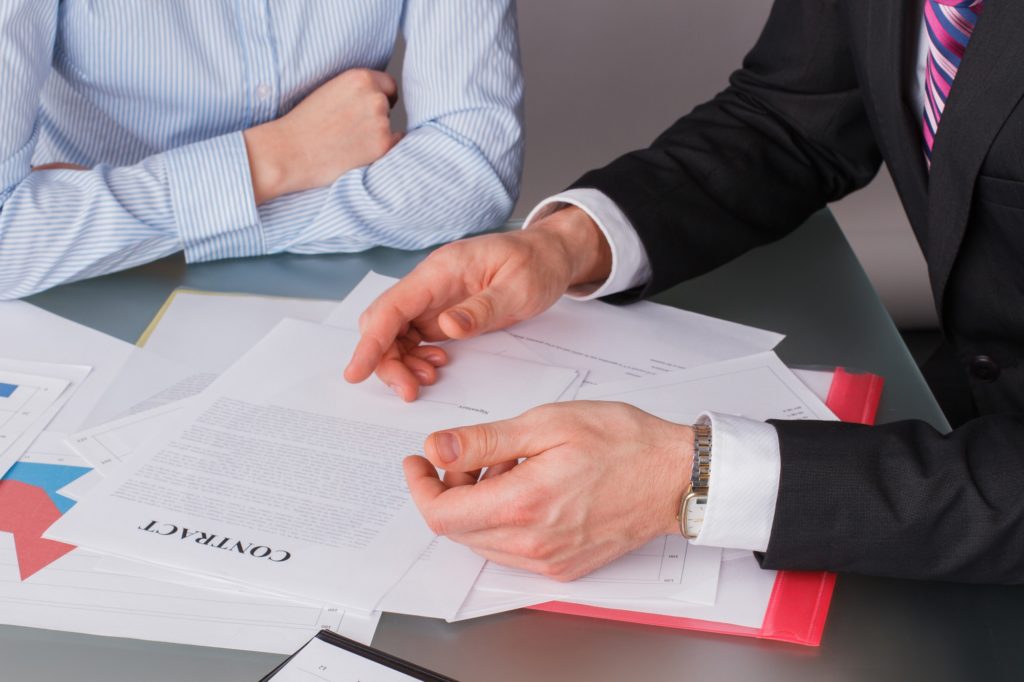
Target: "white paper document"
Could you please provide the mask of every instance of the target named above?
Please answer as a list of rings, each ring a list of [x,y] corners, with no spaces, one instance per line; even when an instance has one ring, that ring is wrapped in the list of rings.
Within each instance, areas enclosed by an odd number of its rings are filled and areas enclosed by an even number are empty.
[[[164,432],[173,427],[188,403],[187,399],[170,403],[142,412],[132,414],[78,433],[68,439],[68,445],[100,472],[107,474],[111,468],[123,463],[137,450],[150,440],[160,438]]]
[[[217,375],[197,371],[194,367],[166,358],[143,348],[137,348],[127,359],[119,372],[86,420],[87,427],[103,424],[125,416],[136,414],[196,395],[210,384]]]
[[[87,418],[99,401],[128,358],[136,350],[133,345],[58,316],[24,302],[0,302],[0,357],[29,361],[91,367],[91,371],[48,427],[63,433],[73,434],[85,427]]]
[[[91,373],[91,367],[83,365],[74,365],[12,359],[0,359],[0,372],[6,371],[63,380],[67,382],[67,386],[40,417],[40,423],[45,427],[55,424],[67,423],[65,419],[58,419],[63,409],[72,398]],[[18,456],[26,452],[38,433],[34,431],[28,431],[15,441],[7,452],[7,457]]]
[[[450,623],[487,616],[540,604],[551,600],[543,595],[534,595],[519,593],[512,593],[501,591],[487,591],[474,587],[454,617],[447,619]]]
[[[323,320],[323,324],[357,330],[360,316],[377,298],[393,285],[400,280],[371,271],[348,293],[343,300],[335,304]]]
[[[391,589],[377,607],[380,611],[435,618],[453,618],[467,597],[485,561],[467,548],[443,537],[435,539],[397,584]],[[106,557],[95,566],[101,572],[152,579],[183,586],[191,586],[243,595],[269,596],[266,591],[249,586],[156,565],[112,557]]]
[[[835,370],[805,369],[797,368],[792,370],[795,375],[823,402],[827,402],[828,397],[835,374]]]
[[[27,581],[20,581],[14,544],[9,536],[0,533],[0,622],[5,624],[84,633],[89,634],[274,653],[291,653],[323,626],[367,644],[372,640],[380,614],[362,614],[332,607],[318,607],[255,595],[240,595],[97,571],[95,566],[102,556],[79,549],[59,559]]]
[[[69,380],[51,376],[40,376],[2,369],[21,363],[4,359],[0,361],[0,477],[8,471],[53,418],[61,403],[62,396],[71,384]]]
[[[337,301],[267,296],[225,294],[184,290],[176,290],[159,315],[159,321],[140,344],[147,350],[203,373],[220,374],[256,344],[282,320],[288,318],[320,323],[338,305]]]
[[[574,400],[585,382],[589,373],[587,369],[578,364],[570,364],[560,365],[547,359],[529,346],[505,331],[495,331],[483,335],[464,340],[447,342],[443,344],[450,353],[465,350],[519,359],[541,364],[568,367],[576,370],[578,376],[554,402],[562,402]],[[442,368],[439,381],[444,381],[444,372]]]
[[[713,621],[749,627],[758,627],[762,625],[777,573],[773,571],[761,569],[752,553],[748,551],[722,563],[719,573],[717,595],[713,604],[701,604],[673,599],[606,599],[599,597],[563,600],[599,607]],[[485,589],[476,585],[453,621],[461,621],[539,604],[551,600],[541,596]]]
[[[726,413],[762,421],[773,419],[818,419],[835,421],[835,416],[815,394],[771,351],[745,357],[646,378],[594,386],[584,386],[580,393],[581,399],[619,401],[628,403],[666,420],[687,424],[692,423],[704,411]]]
[[[646,301],[619,307],[599,301],[580,302],[563,298],[543,314],[509,328],[507,332],[536,350],[550,362],[566,366],[578,366],[588,370],[587,384],[600,384],[633,378],[653,376],[690,367],[748,355],[773,348],[783,339],[783,335]]]
[[[287,319],[185,409],[180,428],[141,449],[50,530],[51,537],[112,554],[247,584],[272,592],[369,611],[403,575],[433,538],[408,498],[401,466],[403,456],[421,451],[424,436],[435,429],[510,417],[559,395],[576,377],[575,371],[464,353],[446,381],[425,391],[420,401],[405,405],[380,385],[347,385],[340,376],[358,336],[353,332]]]
[[[762,625],[777,575],[776,571],[761,569],[751,551],[723,563],[719,573],[717,595],[714,604],[706,605],[672,599],[573,599],[568,601],[599,607],[713,621],[749,627],[758,627]],[[506,592],[474,588],[454,620],[461,621],[539,604],[551,600],[527,594],[518,595]]]
[[[712,621],[748,627],[761,627],[768,607],[777,572],[760,568],[752,553],[747,552],[745,556],[723,563],[720,573],[718,597],[713,605],[700,605],[672,600],[637,600],[631,601],[594,599],[579,602],[593,606]]]
[[[676,599],[707,604],[714,603],[722,554],[719,548],[690,545],[682,536],[662,536],[579,579],[569,582],[559,582],[533,573],[488,562],[473,589],[545,597],[538,601],[556,600],[579,600],[601,598],[612,600],[648,598]]]
[[[451,619],[455,617],[471,590],[486,561],[468,548],[445,537],[438,537],[383,599],[377,607],[383,611],[423,617]]]

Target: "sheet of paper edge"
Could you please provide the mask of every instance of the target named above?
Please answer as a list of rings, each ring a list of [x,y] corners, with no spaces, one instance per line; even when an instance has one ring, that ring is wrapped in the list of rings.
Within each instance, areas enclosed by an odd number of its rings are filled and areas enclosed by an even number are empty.
[[[136,347],[144,347],[163,319],[178,294],[183,293],[206,296],[218,296],[245,297],[269,299],[288,299],[341,303],[332,299],[320,299],[267,294],[254,294],[243,292],[226,292],[195,289],[187,287],[178,287],[170,293],[135,343]]]

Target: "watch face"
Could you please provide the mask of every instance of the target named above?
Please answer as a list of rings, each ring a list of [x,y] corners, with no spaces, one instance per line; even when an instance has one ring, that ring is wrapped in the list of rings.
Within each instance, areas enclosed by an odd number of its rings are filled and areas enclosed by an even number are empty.
[[[684,522],[686,533],[691,537],[695,537],[699,534],[703,524],[707,501],[707,495],[695,495],[688,500],[686,506],[685,522]]]

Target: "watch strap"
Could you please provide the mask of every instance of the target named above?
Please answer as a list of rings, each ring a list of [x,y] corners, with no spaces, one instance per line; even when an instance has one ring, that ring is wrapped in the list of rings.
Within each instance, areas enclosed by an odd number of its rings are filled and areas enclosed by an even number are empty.
[[[706,493],[709,486],[712,451],[712,436],[710,423],[705,417],[693,425],[694,435],[694,453],[691,474],[691,485],[694,491]]]
[[[703,497],[702,503],[706,504],[710,480],[712,437],[710,420],[703,416],[693,425],[694,437],[694,452],[691,470],[691,480],[680,501],[677,518],[682,536],[690,540],[696,539],[697,534],[688,532],[688,513],[689,503]]]

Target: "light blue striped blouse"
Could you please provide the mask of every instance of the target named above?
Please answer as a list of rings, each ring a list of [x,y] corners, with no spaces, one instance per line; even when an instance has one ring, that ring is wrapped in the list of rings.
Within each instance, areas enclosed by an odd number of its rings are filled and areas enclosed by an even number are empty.
[[[359,251],[378,245],[414,250],[499,224],[510,214],[518,192],[523,152],[522,95],[514,0],[16,0],[0,0],[0,298],[17,298],[62,283],[137,265],[183,250],[189,262],[283,252],[307,253]],[[327,79],[353,67],[385,68],[400,30],[406,41],[402,96],[408,113],[408,134],[393,150],[372,165],[348,172],[329,187],[286,196],[256,207],[241,130],[281,116]],[[71,162],[91,169],[31,171],[33,164]]]

